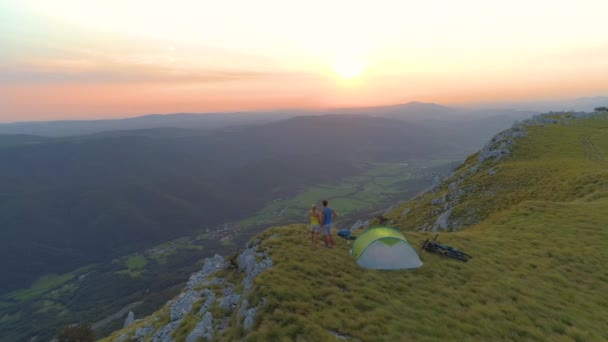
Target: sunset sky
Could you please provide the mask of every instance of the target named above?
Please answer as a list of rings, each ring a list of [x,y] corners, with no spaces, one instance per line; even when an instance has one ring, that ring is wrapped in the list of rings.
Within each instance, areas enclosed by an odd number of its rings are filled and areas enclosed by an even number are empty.
[[[547,1],[528,0],[494,1],[469,0],[385,1],[349,1],[227,0],[223,1],[179,0],[166,1],[134,0],[2,0],[0,4],[0,122],[76,118],[80,119],[122,117],[151,113],[198,112],[261,109],[351,107],[422,101],[452,104],[608,95],[608,0]]]

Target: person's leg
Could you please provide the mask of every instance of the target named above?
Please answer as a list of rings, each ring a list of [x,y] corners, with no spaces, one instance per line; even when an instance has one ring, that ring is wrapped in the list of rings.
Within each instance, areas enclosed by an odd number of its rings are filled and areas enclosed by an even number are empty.
[[[329,233],[330,233],[329,229],[330,229],[329,225],[324,225],[322,229],[323,238],[325,243],[326,247],[330,247]]]
[[[312,243],[316,243],[318,241],[319,235],[319,231],[320,227],[317,225],[315,226],[313,226],[311,230],[311,235]]]
[[[329,233],[330,240],[332,247],[335,246],[335,242],[333,236],[333,229],[334,231],[333,227],[330,227],[330,233],[329,231],[330,235]]]

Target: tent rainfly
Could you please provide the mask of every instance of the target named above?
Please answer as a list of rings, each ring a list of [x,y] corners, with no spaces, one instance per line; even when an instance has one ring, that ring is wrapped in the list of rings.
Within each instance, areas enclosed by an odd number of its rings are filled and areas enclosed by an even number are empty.
[[[375,227],[367,230],[358,236],[354,242],[350,254],[355,257],[357,264],[364,268],[385,270],[392,269],[400,269],[419,268],[423,264],[416,252],[407,241],[399,230],[389,227]]]

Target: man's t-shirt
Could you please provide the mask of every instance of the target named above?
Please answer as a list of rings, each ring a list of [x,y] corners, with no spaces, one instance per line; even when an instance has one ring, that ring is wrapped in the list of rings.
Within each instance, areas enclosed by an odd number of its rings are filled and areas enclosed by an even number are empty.
[[[327,207],[324,210],[324,216],[323,225],[330,225],[332,222],[333,211],[331,208]]]

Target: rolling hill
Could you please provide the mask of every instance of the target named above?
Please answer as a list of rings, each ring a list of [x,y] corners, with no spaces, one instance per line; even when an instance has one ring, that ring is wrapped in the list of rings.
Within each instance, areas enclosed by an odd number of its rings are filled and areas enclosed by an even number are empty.
[[[474,256],[468,264],[422,252],[423,266],[417,270],[386,272],[360,269],[348,253],[349,246],[343,240],[332,250],[311,246],[306,225],[296,225],[271,228],[252,240],[238,258],[238,267],[232,268],[220,256],[207,260],[205,268],[192,276],[186,291],[153,315],[135,321],[133,325],[112,334],[106,341],[125,341],[132,337],[145,341],[193,341],[200,339],[265,341],[270,340],[318,341],[323,340],[429,340],[531,340],[598,341],[608,339],[607,317],[608,251],[608,133],[608,113],[564,113],[538,116],[499,134],[436,185],[412,199],[393,207],[385,214],[389,224],[401,229],[414,245],[440,232],[439,240]]]

